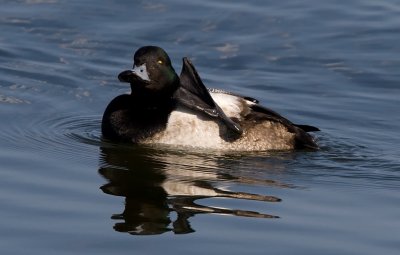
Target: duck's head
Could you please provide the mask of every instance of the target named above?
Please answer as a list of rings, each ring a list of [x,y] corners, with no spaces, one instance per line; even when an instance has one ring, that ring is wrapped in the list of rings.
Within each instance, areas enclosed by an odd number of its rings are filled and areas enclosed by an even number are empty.
[[[131,84],[132,93],[142,93],[168,96],[172,95],[179,86],[179,78],[172,66],[171,61],[167,53],[162,48],[154,46],[144,46],[137,50],[134,55],[134,60],[133,69],[124,71],[118,75],[118,79],[122,82],[126,82]]]

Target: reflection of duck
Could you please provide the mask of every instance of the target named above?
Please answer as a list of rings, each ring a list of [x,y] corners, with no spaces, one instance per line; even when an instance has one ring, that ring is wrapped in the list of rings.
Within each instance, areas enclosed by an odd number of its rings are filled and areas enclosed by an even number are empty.
[[[218,183],[232,181],[249,184],[280,185],[270,180],[258,180],[242,177],[237,177],[224,173],[219,173],[215,161],[204,162],[203,158],[192,155],[186,156],[177,152],[170,152],[160,151],[148,148],[138,147],[133,148],[121,146],[117,147],[102,147],[101,152],[101,166],[98,172],[109,182],[100,188],[107,194],[126,197],[124,213],[115,215],[111,218],[124,221],[115,224],[114,229],[117,231],[143,235],[150,234],[160,234],[168,231],[172,231],[177,234],[189,233],[194,231],[191,227],[188,219],[197,214],[206,214],[210,213],[263,218],[277,218],[277,216],[244,210],[235,210],[196,204],[196,200],[204,198],[221,197],[272,202],[280,201],[278,197],[223,190],[216,187]],[[185,157],[189,157],[191,165],[184,165]],[[176,221],[171,219],[176,213]]]

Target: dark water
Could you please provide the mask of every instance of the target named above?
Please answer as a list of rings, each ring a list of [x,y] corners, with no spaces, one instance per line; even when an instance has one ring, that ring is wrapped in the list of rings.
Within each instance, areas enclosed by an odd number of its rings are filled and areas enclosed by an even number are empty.
[[[0,254],[191,254],[399,254],[400,250],[400,106],[400,3],[395,0],[369,1],[178,1],[117,1],[7,0],[1,1],[0,16]],[[114,145],[100,142],[100,119],[106,104],[117,95],[129,89],[117,81],[116,74],[130,67],[134,49],[149,44],[162,46],[170,54],[176,70],[180,70],[182,56],[190,56],[208,86],[222,88],[254,97],[297,123],[311,124],[323,129],[316,136],[322,149],[316,152],[288,152],[233,154],[172,148],[152,148]]]

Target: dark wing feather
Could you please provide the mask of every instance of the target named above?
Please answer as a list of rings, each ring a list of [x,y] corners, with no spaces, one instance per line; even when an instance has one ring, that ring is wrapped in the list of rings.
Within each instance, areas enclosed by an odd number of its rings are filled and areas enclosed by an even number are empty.
[[[316,127],[310,125],[306,125],[296,124],[295,125],[300,128],[306,132],[313,132],[320,131],[320,129]]]
[[[257,104],[255,105],[250,106],[254,111],[264,113],[266,118],[270,120],[284,124],[288,129],[289,131],[293,129],[293,125],[294,126],[301,129],[306,132],[311,132],[320,131],[320,129],[316,127],[309,125],[295,124],[290,121],[282,116],[276,112],[272,110]]]
[[[174,95],[175,100],[179,103],[189,108],[206,114],[211,117],[219,119],[231,130],[240,135],[243,131],[239,124],[236,123],[226,116],[222,109],[215,103],[211,96],[209,92],[203,83],[196,70],[192,64],[187,58],[183,58],[183,62],[182,71],[180,77],[180,86]]]

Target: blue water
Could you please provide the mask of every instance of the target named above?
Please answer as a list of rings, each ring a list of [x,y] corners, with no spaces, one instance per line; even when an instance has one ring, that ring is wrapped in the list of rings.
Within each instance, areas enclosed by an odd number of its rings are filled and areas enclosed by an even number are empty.
[[[400,250],[400,103],[400,4],[396,0],[304,1],[130,1],[2,0],[0,13],[0,254],[245,254],[399,254]],[[168,52],[176,70],[180,70],[182,57],[187,56],[192,60],[207,85],[251,96],[295,122],[318,126],[322,131],[315,135],[322,150],[315,152],[272,152],[233,154],[177,148],[129,146],[101,142],[100,122],[103,111],[112,98],[128,91],[128,87],[116,79],[117,74],[131,66],[133,52],[142,45],[159,45]]]

